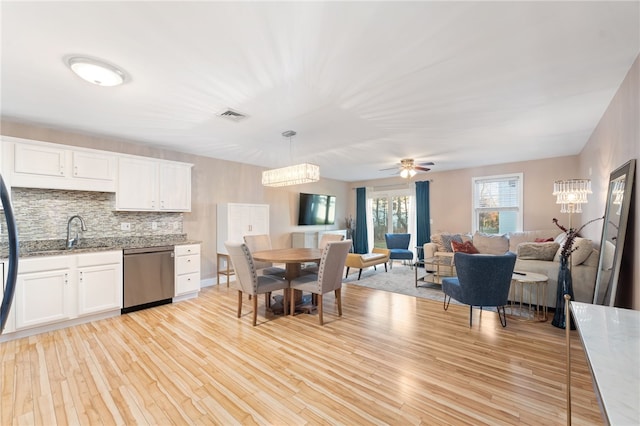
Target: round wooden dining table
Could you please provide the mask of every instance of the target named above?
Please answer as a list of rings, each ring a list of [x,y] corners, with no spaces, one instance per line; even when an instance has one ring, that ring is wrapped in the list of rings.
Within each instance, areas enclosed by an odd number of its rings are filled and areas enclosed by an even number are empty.
[[[301,264],[309,262],[319,262],[322,256],[322,249],[316,248],[286,248],[284,249],[276,249],[257,251],[252,253],[253,259],[261,261],[286,264],[285,273],[285,279],[290,282],[301,275]],[[315,305],[304,300],[301,290],[294,290],[292,296],[295,299],[296,311],[311,312],[315,310]],[[276,303],[273,307],[274,312],[279,309]]]
[[[322,256],[322,250],[318,248],[286,248],[282,249],[274,249],[257,251],[252,253],[252,255],[255,260],[275,263],[282,263],[286,264],[285,280],[286,279],[290,281],[300,276],[302,263],[313,262],[319,262]]]

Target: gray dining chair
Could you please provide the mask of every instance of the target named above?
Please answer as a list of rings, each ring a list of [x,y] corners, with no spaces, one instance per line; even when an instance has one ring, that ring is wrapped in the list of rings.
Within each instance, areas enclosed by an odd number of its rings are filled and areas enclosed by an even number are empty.
[[[267,234],[261,234],[259,235],[245,235],[243,238],[251,253],[264,250],[271,250],[272,246],[270,236]],[[273,266],[272,262],[256,261],[254,259],[254,264],[259,275],[272,275],[284,279],[286,270],[283,268]]]
[[[291,305],[290,310],[293,314],[295,311],[295,302],[293,292],[297,290],[304,292],[309,292],[316,295],[319,323],[323,326],[323,295],[332,291],[334,292],[338,309],[339,316],[342,316],[342,305],[341,298],[342,276],[346,258],[352,243],[351,239],[343,241],[329,242],[323,251],[317,275],[313,274],[303,275],[291,281],[290,285],[291,289],[290,300]]]
[[[225,245],[236,274],[236,280],[238,291],[238,298],[237,315],[240,319],[242,311],[242,294],[246,293],[252,296],[253,306],[253,318],[252,320],[254,327],[257,322],[257,295],[261,294],[265,294],[265,312],[270,306],[270,295],[272,291],[284,290],[284,297],[283,306],[286,316],[286,312],[288,297],[288,290],[289,285],[287,281],[273,276],[257,274],[254,261],[250,251],[246,244],[242,243],[238,243],[226,242]]]

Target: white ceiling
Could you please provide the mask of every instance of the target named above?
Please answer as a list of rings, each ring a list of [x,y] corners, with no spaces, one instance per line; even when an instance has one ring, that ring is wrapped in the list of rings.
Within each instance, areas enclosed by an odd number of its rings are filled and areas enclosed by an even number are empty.
[[[1,115],[8,119],[140,142],[179,151],[273,168],[303,162],[320,164],[322,177],[351,181],[389,177],[392,171],[379,172],[406,157],[435,162],[434,171],[576,154],[580,152],[640,51],[640,2],[115,2],[2,2]],[[115,88],[96,87],[77,78],[63,63],[68,55],[89,55],[121,66],[129,76],[127,83]],[[229,107],[251,116],[238,124],[215,116]],[[280,135],[289,128],[299,133],[290,141]]]

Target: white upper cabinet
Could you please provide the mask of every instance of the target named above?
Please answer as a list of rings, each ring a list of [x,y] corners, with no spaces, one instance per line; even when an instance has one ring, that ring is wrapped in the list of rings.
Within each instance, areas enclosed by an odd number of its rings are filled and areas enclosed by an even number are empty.
[[[118,167],[118,181],[116,195],[116,210],[135,211],[191,211],[191,164],[149,159],[138,157],[120,157]]]
[[[5,162],[11,186],[19,187],[115,192],[116,155],[108,152],[78,148],[55,144],[13,138],[3,137],[3,155],[7,156]]]

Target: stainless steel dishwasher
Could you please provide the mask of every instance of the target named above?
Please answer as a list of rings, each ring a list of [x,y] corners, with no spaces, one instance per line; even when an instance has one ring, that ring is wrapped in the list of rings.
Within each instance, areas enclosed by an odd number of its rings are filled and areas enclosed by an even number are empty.
[[[123,304],[122,313],[126,313],[172,302],[175,292],[174,273],[174,246],[153,247],[128,249],[123,250]]]

